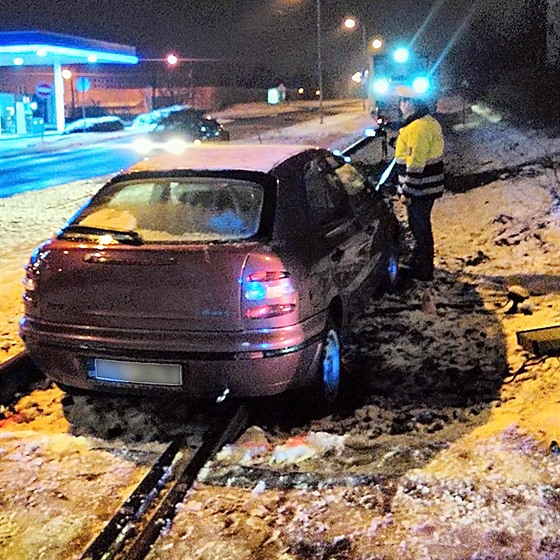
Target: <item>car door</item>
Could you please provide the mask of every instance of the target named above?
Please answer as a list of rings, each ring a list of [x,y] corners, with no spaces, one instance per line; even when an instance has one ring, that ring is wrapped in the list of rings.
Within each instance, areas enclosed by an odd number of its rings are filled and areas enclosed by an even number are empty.
[[[356,276],[356,282],[360,283],[378,266],[389,249],[389,241],[392,235],[390,231],[386,231],[387,227],[382,218],[387,212],[381,196],[377,196],[368,188],[367,177],[356,167],[350,163],[338,158],[339,163],[335,170],[336,175],[349,198],[351,208],[358,231],[355,241],[357,249],[355,256],[359,270]]]
[[[353,165],[341,157],[329,155],[326,160],[333,172],[329,176],[329,181],[338,184],[348,198],[354,230],[351,242],[347,249],[347,258],[352,261],[352,278],[345,286],[346,292],[353,293],[363,287],[373,270],[378,267],[386,250],[385,235],[379,212],[372,196],[367,187],[367,177]]]
[[[315,252],[320,257],[314,266],[314,272],[317,282],[324,282],[326,277],[340,295],[344,298],[348,297],[355,288],[354,285],[361,268],[360,262],[355,258],[361,253],[360,226],[354,219],[348,195],[336,174],[336,165],[322,154],[308,163],[304,176],[307,207],[310,225],[315,237]],[[326,293],[325,289],[316,291],[318,293]]]

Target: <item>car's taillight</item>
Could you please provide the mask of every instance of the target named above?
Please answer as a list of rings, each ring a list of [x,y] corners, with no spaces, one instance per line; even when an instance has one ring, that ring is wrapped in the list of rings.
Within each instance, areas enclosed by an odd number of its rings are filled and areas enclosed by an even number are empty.
[[[244,296],[247,301],[259,301],[276,299],[292,294],[294,290],[288,271],[261,271],[247,276],[244,289]]]
[[[295,311],[296,305],[292,303],[288,304],[266,305],[247,308],[246,317],[250,319],[263,319],[281,316]]]
[[[242,291],[244,314],[246,318],[259,320],[282,316],[292,313],[297,309],[297,294],[290,273],[282,267],[282,263],[278,258],[267,255],[251,255],[246,265],[242,285]]]

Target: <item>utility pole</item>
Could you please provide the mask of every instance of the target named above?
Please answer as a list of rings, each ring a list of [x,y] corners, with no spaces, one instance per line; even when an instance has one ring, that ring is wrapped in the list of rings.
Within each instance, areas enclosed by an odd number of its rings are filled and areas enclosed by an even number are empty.
[[[323,82],[322,59],[322,33],[321,10],[321,0],[317,0],[316,4],[317,8],[317,53],[318,75],[319,99],[319,104],[320,124],[323,124],[324,119],[323,100]]]

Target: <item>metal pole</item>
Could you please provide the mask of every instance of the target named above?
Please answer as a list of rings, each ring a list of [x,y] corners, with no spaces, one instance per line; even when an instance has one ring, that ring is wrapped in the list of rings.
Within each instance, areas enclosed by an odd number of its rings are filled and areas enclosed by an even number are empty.
[[[367,41],[366,28],[363,18],[361,22],[362,31],[362,35],[363,51],[365,59],[365,62],[363,74],[364,92],[363,105],[363,109],[366,110],[366,102],[368,94],[367,93],[367,88],[368,80],[365,79],[366,74],[366,70],[369,66],[369,62]]]
[[[324,117],[323,104],[323,83],[322,60],[322,40],[321,17],[321,0],[317,0],[317,56],[318,70],[319,92],[319,104],[320,124],[323,124]]]
[[[70,115],[71,120],[75,119],[76,117],[75,112],[76,114],[76,101],[75,88],[74,81],[75,79],[73,75],[69,78],[71,93],[71,117]]]
[[[85,103],[86,103],[85,96],[85,91],[83,91],[82,94],[82,112],[83,124],[83,128],[82,132],[86,132],[87,126],[86,116],[86,112]]]
[[[64,81],[62,75],[61,62],[55,62],[53,66],[54,88],[54,96],[56,127],[58,132],[63,132],[65,127],[64,95]]]

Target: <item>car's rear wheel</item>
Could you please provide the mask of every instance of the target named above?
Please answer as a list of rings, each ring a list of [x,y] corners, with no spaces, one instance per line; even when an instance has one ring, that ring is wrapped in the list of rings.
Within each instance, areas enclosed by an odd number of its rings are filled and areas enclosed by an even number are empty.
[[[321,359],[313,393],[315,403],[319,405],[328,405],[336,404],[340,398],[342,390],[342,384],[343,380],[342,367],[340,333],[338,328],[332,318],[329,318],[326,325],[322,348]]]

